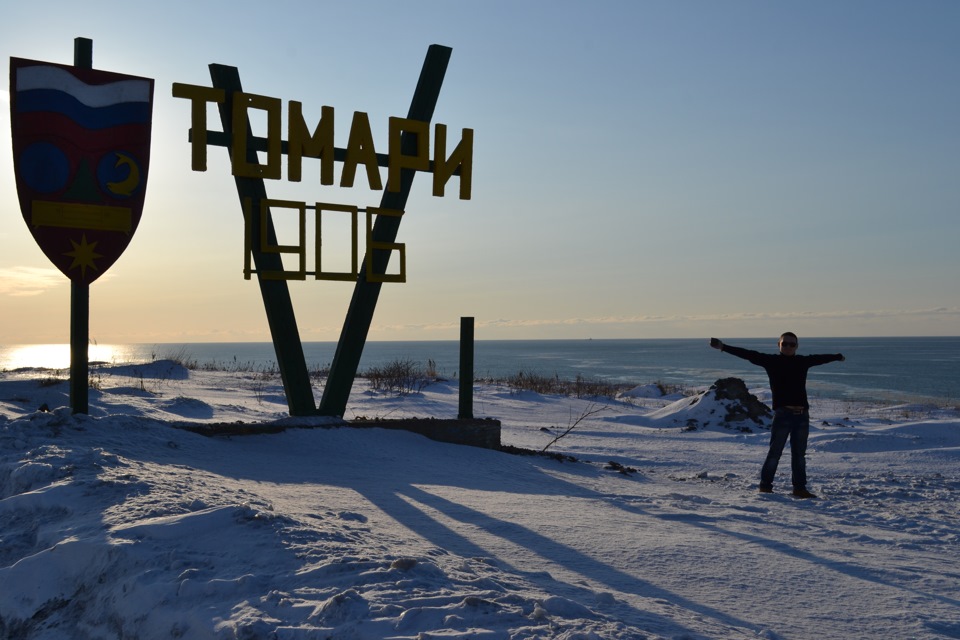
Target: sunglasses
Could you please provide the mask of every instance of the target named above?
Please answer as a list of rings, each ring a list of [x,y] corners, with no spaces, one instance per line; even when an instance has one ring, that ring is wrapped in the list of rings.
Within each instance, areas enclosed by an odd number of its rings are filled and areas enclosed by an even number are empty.
[[[798,342],[785,341],[781,343],[782,346],[787,347],[798,347]]]

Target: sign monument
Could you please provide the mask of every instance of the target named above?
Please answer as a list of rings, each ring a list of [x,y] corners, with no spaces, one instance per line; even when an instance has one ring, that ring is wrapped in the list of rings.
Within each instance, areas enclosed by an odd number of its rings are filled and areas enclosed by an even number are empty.
[[[377,153],[367,113],[353,112],[346,147],[335,146],[334,107],[324,106],[315,128],[306,123],[300,102],[288,102],[287,131],[281,131],[283,101],[243,91],[237,68],[211,64],[211,87],[173,83],[172,96],[191,101],[191,168],[205,172],[207,146],[227,147],[243,215],[245,232],[244,277],[256,273],[291,415],[343,416],[383,283],[406,281],[406,251],[396,238],[416,173],[432,173],[432,194],[441,198],[451,177],[459,177],[459,199],[471,199],[473,130],[464,128],[449,153],[447,126],[431,122],[452,49],[434,44],[428,50],[406,118],[389,117],[387,153]],[[89,286],[120,257],[137,229],[143,209],[149,167],[154,80],[92,69],[92,41],[76,38],[74,66],[14,58],[10,60],[11,123],[16,182],[23,219],[44,254],[71,282],[71,402],[74,413],[88,412]],[[355,287],[320,404],[315,403],[287,282],[309,277],[319,280],[353,281]],[[303,158],[319,159],[319,184],[334,185],[334,163],[342,163],[339,187],[353,187],[359,176],[381,195],[379,207],[368,207],[326,202],[295,202],[268,198],[264,180],[280,180],[285,154],[289,182],[301,182]],[[352,261],[347,271],[324,270],[321,258],[324,214],[351,216]],[[295,211],[299,226],[297,244],[279,244],[274,223],[274,211]],[[314,269],[307,270],[306,212],[315,215]],[[262,112],[267,122],[266,137],[253,136],[249,113]],[[217,105],[223,131],[207,130],[207,106]],[[365,220],[364,259],[359,262],[360,220]],[[399,256],[399,272],[387,273],[394,252]],[[283,255],[293,255],[297,268],[285,268]],[[386,167],[385,185],[380,170]]]
[[[125,250],[137,228],[143,210],[149,165],[154,80],[92,69],[92,41],[80,37],[75,40],[75,62],[73,66],[15,58],[10,59],[10,98],[14,168],[20,205],[25,223],[44,254],[71,282],[71,403],[74,413],[87,413],[89,285],[106,272]]]
[[[245,277],[257,276],[291,415],[302,416],[316,415],[343,416],[383,282],[405,282],[405,247],[396,237],[416,172],[432,173],[432,195],[444,197],[446,184],[454,176],[459,176],[459,199],[470,199],[472,182],[473,129],[463,129],[458,144],[448,153],[448,128],[442,124],[430,125],[452,49],[438,45],[430,45],[406,118],[391,117],[386,155],[377,152],[366,112],[354,112],[346,147],[334,145],[334,107],[323,106],[320,122],[312,130],[303,119],[301,103],[289,102],[287,132],[281,130],[282,102],[276,98],[244,92],[236,67],[210,64],[212,87],[173,83],[173,96],[191,101],[191,160],[194,171],[206,171],[207,145],[227,147],[245,222]],[[288,280],[305,280],[309,274],[318,280],[350,280],[356,284],[319,407],[315,403],[287,284]],[[264,180],[281,180],[282,155],[287,155],[288,180],[301,182],[303,157],[320,160],[319,184],[334,185],[334,163],[342,163],[340,187],[353,187],[359,170],[371,189],[382,192],[379,208],[320,202],[308,203],[268,198]],[[357,216],[364,214],[366,251],[360,268],[355,255],[349,272],[325,272],[321,264],[322,214],[333,212],[353,216],[354,251],[358,240]],[[280,245],[274,228],[273,213],[280,210],[295,210],[299,224],[299,242],[294,245]],[[305,222],[308,210],[316,215],[315,270],[306,269]],[[254,137],[250,125],[250,111],[265,112],[267,124],[267,137]],[[207,130],[206,108],[211,103],[218,107],[223,131]],[[295,254],[298,269],[284,269],[282,254]],[[399,273],[386,273],[392,253],[399,253]],[[387,183],[381,181],[380,167],[387,168]]]

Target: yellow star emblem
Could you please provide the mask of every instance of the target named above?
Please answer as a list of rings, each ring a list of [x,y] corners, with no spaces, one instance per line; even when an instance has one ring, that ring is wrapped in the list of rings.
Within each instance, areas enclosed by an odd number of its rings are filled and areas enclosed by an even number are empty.
[[[96,270],[95,260],[104,256],[95,252],[97,241],[88,244],[85,234],[84,234],[79,244],[71,239],[70,241],[74,248],[73,251],[67,252],[63,255],[74,258],[69,268],[72,269],[78,267],[81,269],[82,277],[86,277],[86,267]]]

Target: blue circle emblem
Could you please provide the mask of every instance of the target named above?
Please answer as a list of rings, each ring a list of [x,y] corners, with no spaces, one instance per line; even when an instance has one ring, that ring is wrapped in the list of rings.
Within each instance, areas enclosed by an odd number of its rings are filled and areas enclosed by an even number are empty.
[[[41,193],[50,193],[58,191],[66,187],[70,174],[70,163],[65,153],[57,146],[48,142],[37,142],[30,145],[21,153],[17,169],[23,182],[32,189]]]

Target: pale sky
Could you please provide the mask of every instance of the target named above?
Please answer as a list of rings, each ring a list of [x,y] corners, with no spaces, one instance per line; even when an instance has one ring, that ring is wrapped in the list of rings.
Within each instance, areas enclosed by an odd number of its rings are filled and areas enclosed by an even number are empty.
[[[448,125],[454,143],[463,127],[475,130],[473,199],[459,201],[454,177],[443,199],[431,196],[429,174],[417,175],[397,240],[406,244],[407,283],[384,285],[370,335],[371,340],[456,339],[461,315],[476,317],[477,339],[728,337],[775,336],[788,329],[805,336],[958,335],[960,315],[960,4],[951,0],[773,2],[500,0],[115,2],[36,1],[4,4],[0,12],[0,53],[8,70],[10,56],[72,64],[74,37],[92,38],[94,68],[155,78],[153,141],[146,203],[139,228],[122,258],[90,288],[90,338],[101,343],[270,340],[257,282],[243,278],[243,221],[225,149],[210,147],[206,173],[190,170],[190,102],[172,97],[173,82],[210,86],[209,62],[237,66],[246,92],[302,102],[307,121],[315,126],[323,105],[336,109],[337,146],[345,147],[353,112],[368,112],[378,152],[386,152],[388,117],[405,116],[427,48],[433,42],[454,49],[433,121]],[[16,195],[8,117],[2,118],[0,138],[0,344],[68,342],[70,283],[41,253],[24,222]],[[338,340],[353,284],[309,279],[290,284],[303,341]],[[318,161],[307,160],[302,183],[266,181],[270,197],[376,207],[381,197],[361,180],[352,190],[320,185]],[[332,261],[349,249],[346,230],[341,241],[323,244]],[[3,82],[0,103],[9,110],[9,82]]]

